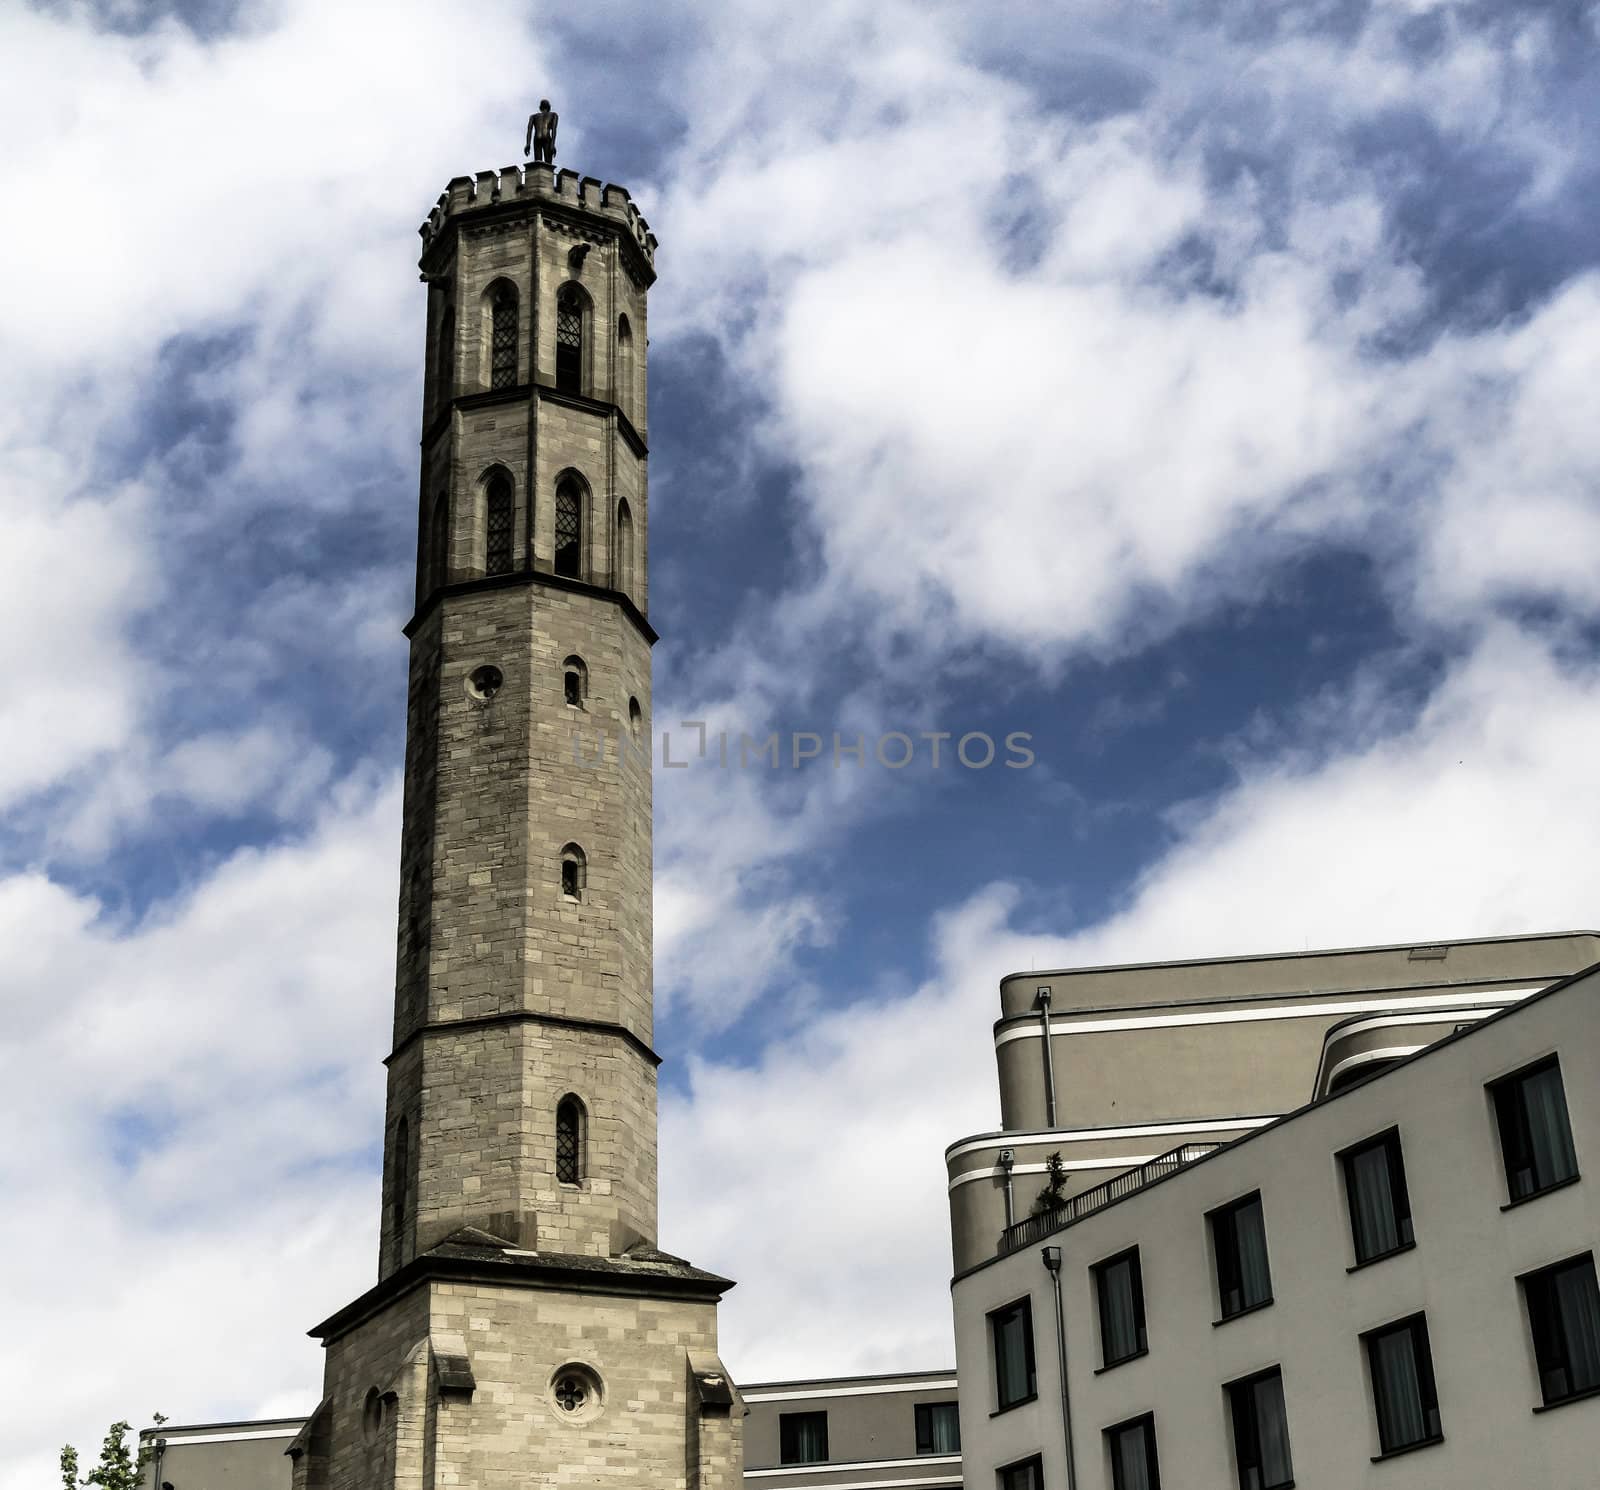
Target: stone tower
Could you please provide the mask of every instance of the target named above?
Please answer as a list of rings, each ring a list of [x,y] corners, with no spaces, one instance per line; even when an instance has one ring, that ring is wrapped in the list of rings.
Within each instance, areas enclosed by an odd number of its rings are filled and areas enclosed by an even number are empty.
[[[625,190],[537,164],[453,180],[422,228],[427,327],[415,615],[406,630],[411,644],[398,947],[377,1285],[311,1332],[326,1344],[325,1398],[292,1448],[295,1490],[401,1485],[734,1487],[740,1482],[739,1402],[716,1356],[716,1304],[730,1283],[656,1249],[656,1064],[652,1046],[650,668],[647,575],[646,306],[656,242]]]

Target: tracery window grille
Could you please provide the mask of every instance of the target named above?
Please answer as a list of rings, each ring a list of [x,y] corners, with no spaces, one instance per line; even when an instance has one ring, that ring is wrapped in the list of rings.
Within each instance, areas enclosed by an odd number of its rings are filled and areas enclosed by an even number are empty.
[[[556,1119],[556,1178],[563,1183],[576,1184],[581,1182],[581,1117],[576,1100],[568,1096],[558,1104]]]
[[[568,1375],[561,1378],[556,1387],[556,1400],[565,1412],[575,1412],[583,1406],[587,1398],[587,1389],[582,1379],[575,1375]]]
[[[569,577],[580,577],[582,536],[581,501],[575,483],[565,480],[558,489],[556,499],[555,526],[555,573]]]
[[[508,286],[503,286],[495,293],[492,305],[491,338],[491,389],[515,387],[517,383],[518,304],[515,292]]]
[[[570,285],[558,292],[556,323],[556,385],[559,390],[574,393],[581,393],[581,374],[583,347],[583,310],[579,292]]]
[[[509,573],[513,567],[514,509],[513,495],[510,481],[505,476],[496,476],[490,482],[487,494],[486,574],[491,576]]]

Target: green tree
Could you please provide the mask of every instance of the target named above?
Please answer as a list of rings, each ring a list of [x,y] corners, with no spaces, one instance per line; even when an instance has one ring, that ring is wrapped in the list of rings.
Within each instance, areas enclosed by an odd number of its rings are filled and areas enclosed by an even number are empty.
[[[101,1448],[99,1462],[91,1472],[80,1479],[80,1459],[77,1449],[68,1443],[60,1452],[60,1466],[64,1490],[80,1490],[84,1487],[97,1486],[104,1490],[139,1490],[152,1453],[150,1443],[142,1444],[136,1458],[129,1448],[126,1440],[132,1425],[126,1421],[119,1421],[110,1426]],[[168,1420],[163,1414],[152,1415],[156,1427]]]
[[[1032,1214],[1038,1215],[1063,1208],[1068,1201],[1064,1192],[1068,1181],[1068,1175],[1060,1151],[1055,1151],[1048,1157],[1046,1165],[1047,1177],[1045,1185],[1032,1205]]]

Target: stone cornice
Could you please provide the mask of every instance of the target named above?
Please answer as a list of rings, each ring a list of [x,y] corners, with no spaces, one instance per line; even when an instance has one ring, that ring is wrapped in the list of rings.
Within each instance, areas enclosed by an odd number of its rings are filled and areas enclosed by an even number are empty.
[[[645,1042],[624,1026],[610,1022],[555,1015],[526,1010],[515,1010],[499,1014],[469,1017],[453,1020],[435,1020],[419,1026],[398,1042],[384,1061],[385,1066],[396,1059],[416,1041],[429,1035],[490,1026],[523,1023],[535,1023],[560,1028],[608,1034],[619,1038],[654,1067],[662,1065],[662,1058]]]
[[[443,599],[469,595],[483,591],[520,586],[541,586],[594,597],[617,604],[648,644],[653,646],[659,637],[643,614],[626,593],[580,580],[541,571],[522,571],[509,574],[461,581],[436,588],[425,598],[402,631],[409,639]]]

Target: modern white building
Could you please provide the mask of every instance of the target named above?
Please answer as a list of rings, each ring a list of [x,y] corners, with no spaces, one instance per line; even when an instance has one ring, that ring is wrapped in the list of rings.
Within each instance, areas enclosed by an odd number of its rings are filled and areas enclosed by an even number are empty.
[[[1073,1124],[1086,1123],[1080,1078],[1105,1098],[1131,1090],[1143,1096],[1142,1122],[1123,1124],[1104,1143],[1125,1145],[1130,1132],[1158,1131],[1173,1147],[1094,1186],[1080,1184],[1096,1144],[1083,1128],[1028,1134],[1031,1154],[1054,1145],[1079,1160],[1064,1202],[1033,1216],[1014,1192],[1015,1219],[991,1234],[987,1255],[959,1267],[953,1286],[966,1484],[979,1490],[1358,1490],[1358,1487],[1593,1486],[1600,1454],[1600,1297],[1593,1254],[1600,1239],[1600,1193],[1582,1175],[1600,1162],[1600,967],[1552,980],[1562,960],[1596,963],[1589,935],[1108,971],[1144,995],[1116,1010],[1073,998],[1052,1031],[1056,1080],[1073,1073]],[[1237,1098],[1258,1074],[1270,1101],[1297,1075],[1303,1103],[1285,1116]],[[1215,1118],[1195,1092],[1223,1100],[1242,1131],[1215,1147],[1194,1125]],[[952,1215],[971,1209],[962,1192],[1004,1186],[1006,1167],[952,1189]],[[1189,1043],[1228,1028],[1228,1052],[1216,1070]],[[1126,1045],[1108,1062],[1104,1038],[1146,1030],[1152,1038],[1144,1057]],[[951,1147],[952,1181],[967,1174],[971,1139]],[[1055,989],[1095,987],[1093,975],[1046,975]],[[1246,1008],[1226,1009],[1222,985],[1233,974]],[[972,1226],[955,1230],[958,1261],[980,1238]],[[1202,1000],[1172,997],[1191,976],[1208,987]],[[1293,1069],[1261,1071],[1262,1045]],[[1237,1012],[1247,1018],[1175,1023],[1197,1015]]]

